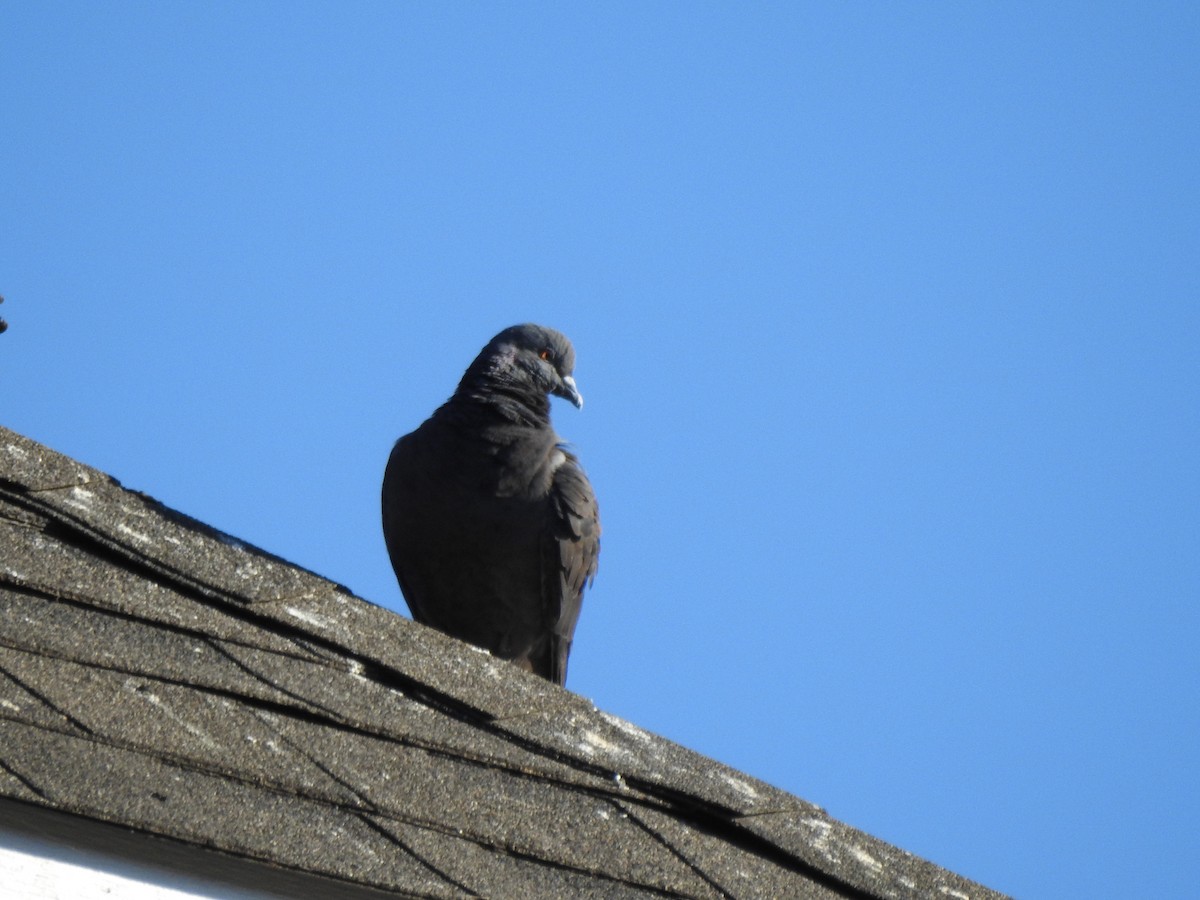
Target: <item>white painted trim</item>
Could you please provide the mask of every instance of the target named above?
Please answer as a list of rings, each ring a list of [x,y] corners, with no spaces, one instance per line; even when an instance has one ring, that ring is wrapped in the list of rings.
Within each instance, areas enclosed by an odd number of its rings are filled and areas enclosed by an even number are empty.
[[[262,900],[279,896],[222,885],[207,885],[198,879],[168,870],[150,867],[133,860],[121,859],[57,844],[47,840],[0,829],[0,892],[5,896],[30,900],[146,900]]]
[[[382,900],[395,894],[145,834],[132,829],[31,804],[0,798],[0,900],[227,900],[279,900],[283,898],[317,898],[324,900]]]

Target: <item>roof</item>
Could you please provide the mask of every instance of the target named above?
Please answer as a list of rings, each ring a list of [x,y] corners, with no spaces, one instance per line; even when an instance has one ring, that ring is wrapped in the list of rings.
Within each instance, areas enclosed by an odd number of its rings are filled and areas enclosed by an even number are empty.
[[[588,700],[357,597],[344,588],[206,526],[20,435],[0,428],[0,797],[294,870],[409,896],[563,896],[984,898],[998,894],[831,819],[811,804],[597,709]]]

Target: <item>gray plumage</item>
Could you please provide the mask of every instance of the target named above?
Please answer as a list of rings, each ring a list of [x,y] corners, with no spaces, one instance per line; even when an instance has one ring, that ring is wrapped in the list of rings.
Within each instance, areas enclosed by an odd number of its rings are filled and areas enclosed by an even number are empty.
[[[573,378],[574,350],[566,337],[551,329],[529,324],[507,328],[488,343],[467,370],[451,398],[416,430],[398,440],[385,470],[382,495],[384,538],[402,591],[415,620],[486,649],[558,684],[565,683],[568,656],[584,590],[597,570],[600,530],[595,494],[575,455],[565,447],[550,425],[550,393],[583,406]]]

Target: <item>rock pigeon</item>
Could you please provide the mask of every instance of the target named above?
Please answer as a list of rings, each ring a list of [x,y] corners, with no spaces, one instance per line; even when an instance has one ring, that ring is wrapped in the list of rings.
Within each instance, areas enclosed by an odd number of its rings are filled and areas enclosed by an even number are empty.
[[[528,323],[503,330],[488,343],[466,371],[453,395],[414,431],[397,440],[388,461],[382,488],[383,529],[388,551],[403,594],[415,620],[476,645],[560,685],[565,683],[567,661],[585,587],[590,585],[597,568],[601,527],[594,492],[576,457],[550,426],[550,393],[583,407],[572,373],[576,356],[570,341],[558,331]]]

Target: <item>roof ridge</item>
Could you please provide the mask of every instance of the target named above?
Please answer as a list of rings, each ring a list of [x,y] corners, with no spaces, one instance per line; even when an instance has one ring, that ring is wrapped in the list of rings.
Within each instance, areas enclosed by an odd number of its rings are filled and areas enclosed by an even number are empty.
[[[0,605],[0,719],[0,795],[361,884],[422,894],[437,871],[448,876],[437,889],[509,896],[549,877],[559,893],[578,894],[587,878],[670,896],[821,896],[915,898],[935,892],[972,898],[1001,896],[830,818],[818,807],[595,708],[590,701],[355,596],[346,588],[218,531],[26,438],[0,427]],[[311,841],[312,821],[357,835],[358,844],[319,849]],[[265,845],[245,815],[269,821],[279,834]],[[233,807],[218,808],[191,798],[200,789],[215,791]],[[390,844],[370,816],[396,823]],[[173,767],[168,778],[152,759]]]

